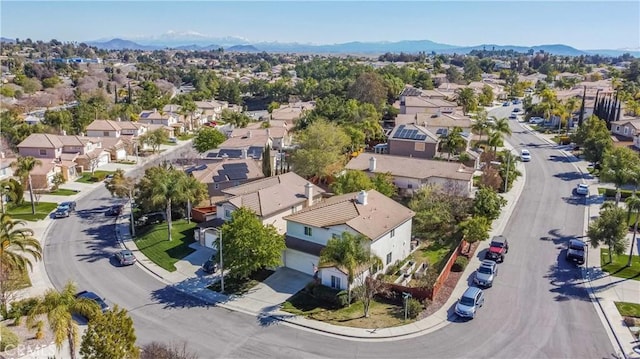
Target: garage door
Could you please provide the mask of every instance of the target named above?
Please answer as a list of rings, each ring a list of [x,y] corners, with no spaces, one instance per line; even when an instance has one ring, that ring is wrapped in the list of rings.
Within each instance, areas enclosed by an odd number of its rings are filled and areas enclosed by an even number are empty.
[[[126,150],[124,149],[120,149],[116,151],[116,160],[125,160],[126,158]]]
[[[302,272],[310,275],[314,275],[314,266],[317,266],[318,262],[318,257],[291,249],[286,249],[285,254],[285,267]]]
[[[108,163],[109,163],[109,155],[107,154],[105,155],[100,156],[98,162],[97,167],[103,166],[104,165]]]

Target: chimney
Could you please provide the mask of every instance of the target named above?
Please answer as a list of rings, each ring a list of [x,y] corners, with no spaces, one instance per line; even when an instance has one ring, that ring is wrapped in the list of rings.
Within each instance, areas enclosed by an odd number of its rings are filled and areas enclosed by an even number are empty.
[[[242,151],[242,158],[245,159],[248,157],[248,153],[247,148],[243,148]]]
[[[305,183],[305,195],[307,199],[307,206],[309,206],[313,205],[313,185],[309,182],[308,181],[306,185]]]
[[[62,131],[62,136],[66,136],[67,135],[66,130],[62,130],[61,133]]]
[[[251,131],[248,131],[247,134],[247,138],[251,138],[252,136],[252,135]]]
[[[367,205],[367,201],[368,193],[364,190],[362,190],[358,193],[356,201],[360,204],[365,206]]]
[[[268,128],[266,128],[266,134],[269,139],[270,137],[270,129]]]
[[[376,163],[377,161],[375,157],[371,157],[369,160],[369,172],[375,172],[376,168]]]

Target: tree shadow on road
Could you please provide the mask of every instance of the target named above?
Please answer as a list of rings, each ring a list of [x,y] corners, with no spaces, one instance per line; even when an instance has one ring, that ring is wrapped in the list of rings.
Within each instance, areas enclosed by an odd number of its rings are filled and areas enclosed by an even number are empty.
[[[83,232],[87,235],[88,239],[85,241],[84,252],[76,255],[77,258],[81,261],[85,261],[94,262],[105,259],[109,260],[119,248],[114,231],[115,229],[112,221],[99,225],[95,225],[84,230]]]
[[[573,264],[569,263],[564,260],[565,250],[563,250],[559,253],[557,263],[549,267],[548,273],[544,277],[550,281],[550,284],[554,287],[549,291],[555,294],[554,300],[559,301],[578,300],[589,301],[591,300],[585,287],[585,283],[581,274],[581,269]]]
[[[559,178],[565,181],[572,181],[580,179],[584,178],[583,177],[582,173],[581,173],[577,171],[568,171],[570,172],[565,172],[557,173],[553,175],[554,177]]]
[[[258,323],[261,327],[267,327],[276,325],[280,324],[280,322],[294,319],[297,315],[280,312],[278,313],[274,312],[280,310],[280,305],[274,305],[262,308],[261,312],[257,315],[256,319]]]
[[[175,288],[172,286],[167,286],[151,292],[151,300],[162,305],[164,309],[199,308],[197,307],[204,308],[214,305],[216,303],[211,303],[192,294],[187,293]]]

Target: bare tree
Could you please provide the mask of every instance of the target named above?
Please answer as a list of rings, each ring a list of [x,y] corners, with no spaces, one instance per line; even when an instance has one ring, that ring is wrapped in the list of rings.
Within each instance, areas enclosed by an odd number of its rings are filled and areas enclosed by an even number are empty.
[[[389,293],[388,286],[382,281],[376,279],[369,275],[356,280],[356,283],[360,282],[358,286],[353,290],[355,298],[362,301],[364,310],[363,315],[367,319],[370,315],[370,311],[371,303],[376,295],[385,295]]]
[[[11,270],[4,266],[0,266],[0,314],[4,318],[7,313],[9,303],[10,303],[17,298],[19,290],[24,288],[24,282],[21,277],[21,270]]]
[[[191,352],[187,349],[187,342],[177,343],[169,343],[171,344],[156,342],[152,342],[143,346],[142,345],[140,359],[198,359],[198,357],[195,353]]]

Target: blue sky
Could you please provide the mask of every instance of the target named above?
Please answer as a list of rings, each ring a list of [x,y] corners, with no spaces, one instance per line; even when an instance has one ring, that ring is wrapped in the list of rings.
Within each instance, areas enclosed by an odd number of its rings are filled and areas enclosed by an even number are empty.
[[[640,48],[640,1],[497,1],[286,1],[282,2],[264,1],[251,2],[247,1],[137,1],[13,1],[1,0],[0,5],[0,34],[4,37],[39,40],[82,41],[119,37],[129,38],[155,36],[171,31],[181,32],[192,31],[214,37],[239,36],[254,42],[269,41],[327,44],[354,41],[377,41],[426,40],[461,46],[483,44],[516,45],[565,44],[581,49],[599,49]]]

